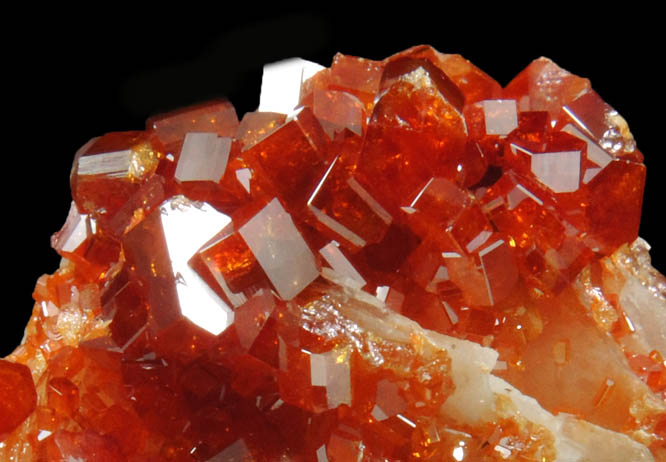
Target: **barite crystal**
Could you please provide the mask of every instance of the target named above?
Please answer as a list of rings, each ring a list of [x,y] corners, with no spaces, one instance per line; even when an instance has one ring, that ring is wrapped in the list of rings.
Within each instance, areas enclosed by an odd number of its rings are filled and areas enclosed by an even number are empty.
[[[110,133],[91,140],[76,153],[71,178],[73,202],[63,229],[52,237],[52,246],[63,257],[60,269],[36,282],[34,310],[23,343],[0,364],[0,459],[10,461],[196,462],[498,461],[569,462],[640,462],[666,459],[666,279],[651,266],[646,242],[637,237],[646,169],[627,124],[583,79],[540,57],[504,88],[463,57],[420,45],[379,61],[337,54],[329,69],[297,58],[265,67],[259,110],[239,118],[230,102],[213,101],[150,118],[144,131]]]

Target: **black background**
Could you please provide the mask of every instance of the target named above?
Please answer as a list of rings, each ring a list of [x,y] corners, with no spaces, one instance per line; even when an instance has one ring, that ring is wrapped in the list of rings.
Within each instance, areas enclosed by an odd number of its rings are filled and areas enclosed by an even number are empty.
[[[575,5],[533,2],[528,9],[512,11],[499,7],[490,10],[475,3],[465,7],[439,3],[440,11],[416,3],[360,13],[359,6],[336,5],[327,10],[307,11],[284,8],[256,8],[210,11],[202,7],[188,10],[138,12],[118,5],[105,11],[33,11],[6,17],[2,45],[4,129],[2,133],[2,260],[0,357],[9,353],[20,340],[32,307],[31,292],[39,275],[55,271],[60,260],[49,244],[50,236],[63,225],[70,204],[69,173],[74,152],[90,138],[110,131],[142,129],[146,118],[155,113],[215,97],[228,97],[240,116],[257,108],[263,63],[297,56],[329,66],[336,51],[378,60],[416,44],[429,43],[442,52],[460,53],[504,85],[533,59],[545,55],[573,73],[591,79],[594,89],[628,121],[649,169],[640,235],[654,245],[653,262],[658,269],[666,270],[666,245],[659,245],[662,188],[663,88],[660,50],[664,45],[654,12],[639,11],[626,4],[621,12],[608,10],[584,13]]]

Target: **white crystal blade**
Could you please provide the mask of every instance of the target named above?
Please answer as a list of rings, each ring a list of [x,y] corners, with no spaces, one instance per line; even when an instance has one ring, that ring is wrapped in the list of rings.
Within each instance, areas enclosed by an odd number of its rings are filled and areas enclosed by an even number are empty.
[[[314,256],[288,214],[276,197],[256,215],[239,229],[239,233],[250,249],[282,299],[289,300],[296,296],[317,277],[319,273]]]
[[[303,82],[324,68],[323,66],[300,58],[292,58],[272,63],[264,66],[262,79],[260,101],[258,111],[265,112],[275,112],[285,114],[290,114],[299,103],[300,97],[301,86]]]
[[[361,288],[366,284],[365,280],[349,261],[339,248],[337,242],[333,241],[322,248],[319,252],[334,271],[344,277],[347,277],[359,283]]]
[[[226,168],[231,147],[231,138],[223,137],[219,137],[214,133],[187,133],[181,151],[175,173],[175,179],[180,182],[195,181],[206,181],[219,182],[224,174]]]

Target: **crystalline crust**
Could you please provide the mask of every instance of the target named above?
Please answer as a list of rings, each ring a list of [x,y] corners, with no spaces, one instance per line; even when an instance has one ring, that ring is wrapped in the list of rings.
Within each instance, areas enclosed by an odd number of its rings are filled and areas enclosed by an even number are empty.
[[[91,140],[76,153],[71,176],[73,203],[65,224],[51,242],[63,259],[59,271],[36,282],[34,310],[23,343],[0,364],[0,459],[10,461],[196,462],[496,461],[573,462],[640,462],[666,459],[666,280],[650,264],[647,244],[637,236],[646,168],[625,120],[596,94],[587,79],[575,76],[544,57],[534,61],[504,88],[464,58],[419,45],[378,62],[338,53],[329,68],[297,58],[265,66],[259,110],[239,118],[228,101],[215,101],[152,117],[143,131],[111,133]]]

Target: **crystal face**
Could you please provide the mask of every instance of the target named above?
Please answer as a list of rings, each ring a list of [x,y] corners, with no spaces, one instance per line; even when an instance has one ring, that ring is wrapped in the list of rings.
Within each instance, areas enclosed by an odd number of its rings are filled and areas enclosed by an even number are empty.
[[[627,124],[583,79],[540,57],[503,87],[466,59],[419,45],[378,62],[338,53],[329,68],[297,58],[265,66],[259,110],[239,118],[230,102],[215,101],[152,117],[143,131],[111,133],[93,139],[76,152],[71,177],[73,204],[62,230],[52,237],[52,246],[64,258],[58,271],[37,281],[33,314],[23,344],[0,363],[0,459],[9,461],[208,462],[484,461],[589,462],[666,460],[666,279],[650,266],[647,243],[637,237],[646,169]]]

